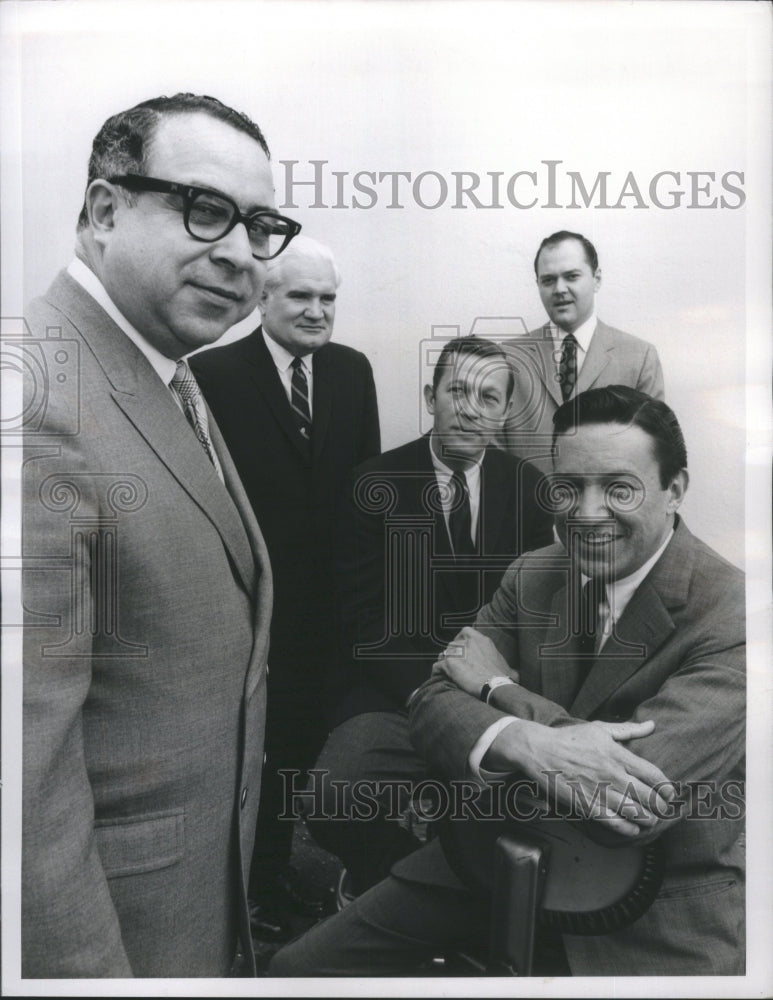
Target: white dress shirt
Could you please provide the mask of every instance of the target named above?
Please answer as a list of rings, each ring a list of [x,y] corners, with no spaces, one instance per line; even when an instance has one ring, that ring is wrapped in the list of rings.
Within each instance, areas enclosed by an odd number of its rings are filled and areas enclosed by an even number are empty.
[[[606,599],[600,610],[602,621],[602,629],[598,652],[602,649],[612,631],[614,625],[620,618],[638,588],[660,558],[673,536],[674,532],[673,526],[664,541],[654,554],[640,567],[630,575],[605,585]],[[481,761],[496,737],[501,731],[518,719],[508,716],[497,721],[484,731],[471,750],[468,762],[471,773],[480,780],[490,780],[495,777],[502,777],[502,774],[491,772],[481,768]],[[590,578],[580,574],[583,584]]]
[[[291,402],[291,382],[293,371],[292,366],[295,356],[284,347],[271,338],[263,328],[262,333],[265,343],[274,362],[282,384],[284,388],[289,402]],[[300,359],[307,379],[309,409],[310,417],[313,416],[313,386],[312,355],[308,355]]]

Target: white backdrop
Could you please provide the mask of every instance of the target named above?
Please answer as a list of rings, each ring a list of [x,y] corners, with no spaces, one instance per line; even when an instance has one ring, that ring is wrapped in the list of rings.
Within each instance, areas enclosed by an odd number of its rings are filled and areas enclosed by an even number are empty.
[[[604,278],[597,309],[604,320],[654,342],[664,364],[667,397],[685,429],[693,484],[683,512],[695,531],[739,566],[744,564],[744,386],[746,382],[748,222],[761,208],[749,196],[760,182],[764,87],[748,60],[763,22],[747,4],[349,2],[101,3],[65,2],[22,5],[16,49],[20,115],[15,123],[21,150],[23,281],[5,287],[4,315],[41,291],[71,254],[91,138],[107,115],[149,96],[185,89],[213,94],[250,114],[263,127],[272,149],[279,206],[293,199],[305,232],[332,246],[344,276],[334,337],[366,352],[374,365],[386,448],[404,442],[419,432],[420,345],[436,324],[468,328],[477,316],[521,316],[531,328],[545,319],[533,279],[532,258],[542,237],[561,228],[584,232],[598,247]],[[479,175],[478,200],[492,204],[491,172],[500,172],[499,208],[455,207],[455,172]],[[589,192],[599,172],[608,172],[607,209],[573,200],[568,171],[578,174]],[[681,175],[659,181],[659,200],[669,205],[671,188],[685,191],[680,207],[658,209],[647,192],[651,178],[664,170]],[[325,161],[319,208],[313,186],[298,185],[285,197],[289,160],[296,182],[314,179],[313,160]],[[376,190],[375,199],[355,191],[355,173],[411,172],[411,179],[381,180],[359,179]],[[517,180],[513,196],[532,208],[516,209],[507,198],[507,180],[519,170],[537,174]],[[425,209],[440,200],[442,180],[429,175],[411,184],[425,170],[440,174],[450,189],[444,205]],[[554,202],[548,193],[548,160],[559,161]],[[711,172],[694,183],[708,190],[693,195],[688,172]],[[619,199],[630,172],[643,198],[631,193]],[[251,319],[229,334],[230,339],[254,327]]]
[[[296,180],[313,179],[313,160],[325,161],[321,208],[311,186],[296,187],[291,215],[335,253],[343,274],[334,337],[364,351],[373,362],[386,449],[420,432],[421,348],[435,326],[457,326],[466,333],[476,317],[521,317],[530,329],[544,320],[531,265],[541,238],[561,228],[582,232],[597,245],[604,276],[597,309],[603,320],[655,343],[665,370],[666,396],[685,429],[692,478],[683,513],[693,532],[765,583],[750,609],[767,608],[769,559],[770,21],[768,5],[742,2],[472,2],[385,0],[221,0],[217,2],[46,0],[32,3],[2,2],[2,316],[18,316],[71,257],[91,140],[106,117],[147,97],[184,90],[208,93],[248,113],[262,126],[272,149],[279,208],[286,204],[286,161],[293,160]],[[375,205],[354,209],[354,175],[360,172],[437,172],[451,187],[444,205],[422,208],[408,180],[397,177],[399,208],[394,207],[390,178],[376,183]],[[500,173],[500,208],[455,207],[455,172],[480,175],[479,199],[491,204],[491,173]],[[589,192],[599,172],[607,172],[608,207],[548,207],[571,204],[568,171],[578,174]],[[679,173],[682,203],[673,209],[656,207],[647,188],[662,170]],[[507,180],[520,170],[537,174],[536,185],[522,175],[514,191],[527,208],[515,208],[506,197]],[[432,205],[442,181],[427,175],[417,196]],[[555,199],[550,199],[545,161],[558,161]],[[629,173],[642,192],[639,208],[634,194],[619,198]],[[257,325],[253,317],[226,335],[231,340]],[[770,681],[764,680],[760,712],[770,705]],[[689,172],[714,173],[699,180],[693,194]],[[721,187],[727,173],[739,194]],[[658,189],[665,204],[669,185],[666,177]]]

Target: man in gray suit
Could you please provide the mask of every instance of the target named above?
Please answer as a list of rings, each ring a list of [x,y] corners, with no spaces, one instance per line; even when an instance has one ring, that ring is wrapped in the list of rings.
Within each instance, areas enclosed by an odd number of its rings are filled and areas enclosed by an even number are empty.
[[[615,384],[630,386],[659,399],[664,397],[663,373],[655,347],[647,342],[604,323],[596,317],[596,294],[601,285],[602,275],[596,250],[591,242],[580,234],[560,230],[543,240],[535,257],[534,267],[539,294],[551,322],[522,339],[515,338],[504,345],[515,375],[514,406],[499,440],[508,450],[529,458],[546,473],[551,470],[552,418],[559,405],[586,389]]]
[[[24,977],[221,976],[254,971],[245,887],[259,802],[264,728],[266,660],[272,601],[271,573],[262,536],[224,442],[182,357],[217,338],[254,308],[260,294],[266,259],[281,251],[300,227],[276,214],[267,145],[253,121],[210,97],[180,94],[147,101],[108,119],[94,140],[84,203],[78,225],[76,258],[27,313],[30,400],[25,442],[23,535],[25,628],[23,790],[22,968]]]
[[[663,883],[651,907],[628,927],[600,936],[562,935],[566,962],[572,975],[736,975],[744,973],[743,783],[745,746],[745,623],[743,574],[691,534],[677,513],[687,489],[686,451],[679,423],[668,406],[628,387],[612,386],[585,392],[556,411],[556,475],[549,490],[561,543],[522,556],[509,567],[493,600],[480,611],[474,628],[464,628],[433,667],[433,675],[411,700],[411,737],[432,768],[451,779],[516,777],[548,790],[566,815],[589,820],[587,834],[608,843],[646,843],[659,837],[665,858]],[[489,916],[485,900],[465,887],[444,849],[455,826],[453,814],[438,838],[394,866],[388,878],[275,957],[269,971],[279,975],[406,974],[436,952],[486,938]],[[478,825],[498,830],[485,814]]]

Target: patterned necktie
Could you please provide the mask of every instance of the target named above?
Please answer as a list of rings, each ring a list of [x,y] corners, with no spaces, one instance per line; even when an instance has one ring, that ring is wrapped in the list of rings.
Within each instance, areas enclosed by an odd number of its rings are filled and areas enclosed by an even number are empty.
[[[223,482],[223,473],[209,435],[207,414],[202,395],[195,378],[185,360],[178,360],[175,374],[169,385],[183,403],[183,410],[188,421],[211,461],[219,477]]]
[[[561,356],[558,368],[559,381],[563,400],[566,401],[571,395],[577,379],[577,352],[578,342],[572,333],[568,333],[563,339]]]
[[[311,424],[311,417],[309,401],[309,391],[307,378],[301,358],[295,357],[291,364],[293,371],[291,379],[291,406],[296,423],[301,434],[306,442],[310,442]]]
[[[451,481],[453,492],[449,514],[449,531],[455,556],[471,555],[476,551],[471,535],[471,511],[468,486],[464,474],[457,471],[453,473]]]

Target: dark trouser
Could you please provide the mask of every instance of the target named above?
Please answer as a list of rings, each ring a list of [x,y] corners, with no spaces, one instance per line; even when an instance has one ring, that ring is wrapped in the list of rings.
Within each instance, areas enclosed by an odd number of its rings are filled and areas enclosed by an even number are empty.
[[[414,975],[425,962],[454,948],[475,949],[485,947],[488,929],[488,901],[477,898],[465,890],[413,883],[394,876],[389,877],[276,953],[268,968],[268,975],[282,977]]]
[[[263,770],[260,803],[249,883],[249,896],[256,900],[264,893],[273,891],[273,879],[290,861],[294,824],[292,820],[278,818],[282,813],[291,814],[292,808],[285,809],[285,782],[279,769],[296,769],[303,773],[294,779],[294,788],[303,785],[303,775],[313,763],[324,740],[325,727],[320,708],[320,697],[302,686],[295,691],[272,690],[270,673],[266,724],[265,747],[266,758]]]
[[[419,841],[397,822],[400,804],[407,804],[410,787],[427,777],[424,764],[410,743],[406,712],[367,712],[348,719],[331,732],[315,766],[312,788],[317,792],[314,811],[307,817],[307,827],[319,845],[339,857],[350,874],[354,891],[359,894],[387,877],[394,862],[419,847]],[[383,782],[378,800],[378,812],[374,816],[377,786],[363,783]],[[344,785],[334,786],[330,781],[341,781]],[[362,818],[352,818],[358,810]]]

